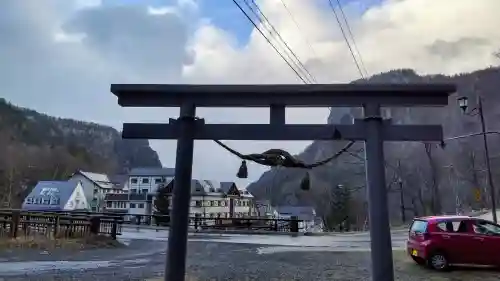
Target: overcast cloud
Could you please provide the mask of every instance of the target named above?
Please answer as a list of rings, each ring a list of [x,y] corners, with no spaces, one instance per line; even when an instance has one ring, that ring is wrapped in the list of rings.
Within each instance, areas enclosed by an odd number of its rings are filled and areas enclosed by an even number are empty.
[[[142,5],[115,5],[120,1],[72,0],[0,0],[0,74],[1,96],[18,105],[27,107],[52,115],[108,124],[120,129],[122,122],[163,121],[176,116],[179,110],[153,109],[120,109],[108,88],[113,83],[300,83],[293,73],[258,33],[253,31],[244,43],[238,30],[223,29],[206,16],[200,8],[203,1],[219,2],[224,0],[180,0],[165,6],[162,1],[141,1]],[[498,63],[492,53],[500,47],[500,16],[500,0],[402,0],[368,1],[350,1],[345,7],[367,70],[373,74],[396,68],[413,68],[421,74],[436,73],[450,74],[469,71]],[[267,16],[317,79],[321,82],[346,82],[360,77],[332,15],[321,0],[285,0],[303,32],[298,30],[279,0],[257,0]],[[210,142],[196,142],[194,177],[221,180],[233,180],[239,164],[238,160]],[[198,115],[212,122],[264,123],[268,120],[265,110],[199,110]],[[328,110],[289,110],[288,122],[299,123],[325,122]],[[153,141],[153,146],[159,153],[164,166],[172,166],[175,161],[175,141]],[[227,142],[243,152],[260,152],[272,146],[271,142]],[[308,143],[274,143],[298,153]],[[257,178],[264,169],[253,164],[249,169],[252,179]],[[231,19],[237,26],[246,21],[243,16]],[[311,42],[313,50],[308,46],[307,41]]]

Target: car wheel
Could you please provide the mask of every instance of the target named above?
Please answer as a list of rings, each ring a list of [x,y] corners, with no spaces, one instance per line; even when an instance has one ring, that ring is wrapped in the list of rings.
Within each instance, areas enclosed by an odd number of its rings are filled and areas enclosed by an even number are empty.
[[[425,265],[426,261],[423,259],[419,257],[411,256],[414,261],[419,265]]]
[[[448,260],[446,256],[443,252],[436,252],[432,254],[428,257],[427,264],[431,269],[442,271],[446,271],[449,269],[449,265]]]

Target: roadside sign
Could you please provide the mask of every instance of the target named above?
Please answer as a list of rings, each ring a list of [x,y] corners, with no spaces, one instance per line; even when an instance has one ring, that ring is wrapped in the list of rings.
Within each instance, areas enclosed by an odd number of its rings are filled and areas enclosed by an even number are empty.
[[[479,201],[477,202],[481,201],[481,189],[479,188],[475,188],[474,190],[474,194],[476,201]]]

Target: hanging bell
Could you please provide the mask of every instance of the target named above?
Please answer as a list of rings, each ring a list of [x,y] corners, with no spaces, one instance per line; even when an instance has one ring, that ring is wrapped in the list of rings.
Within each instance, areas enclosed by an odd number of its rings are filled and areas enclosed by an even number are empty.
[[[304,177],[301,181],[300,186],[301,190],[310,190],[310,179],[309,172],[306,172],[305,176]]]
[[[237,175],[237,177],[241,179],[246,178],[244,179],[248,178],[248,170],[245,159],[243,160],[239,168]]]

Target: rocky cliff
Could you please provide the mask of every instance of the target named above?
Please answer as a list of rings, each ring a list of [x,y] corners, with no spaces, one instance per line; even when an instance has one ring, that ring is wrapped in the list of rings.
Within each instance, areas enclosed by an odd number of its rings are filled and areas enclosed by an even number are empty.
[[[442,196],[457,184],[460,189],[454,191],[466,200],[470,197],[471,185],[485,189],[484,164],[482,144],[480,137],[450,142],[444,151],[433,144],[413,143],[386,144],[386,154],[388,190],[394,190],[395,177],[402,184],[408,210],[411,214],[434,212],[446,212],[455,209],[455,196]],[[458,88],[458,93],[449,97],[449,105],[445,108],[387,108],[383,110],[386,118],[391,118],[395,123],[416,124],[443,124],[445,136],[455,136],[480,130],[478,118],[464,115],[457,105],[457,96],[468,96],[470,108],[475,107],[476,93],[483,98],[488,130],[500,130],[500,96],[497,92],[500,88],[500,68],[489,68],[471,73],[466,73],[454,76],[436,75],[420,76],[410,69],[397,70],[375,75],[365,81],[356,81],[352,83],[455,83]],[[364,169],[362,148],[361,142],[350,152],[359,158],[346,154],[329,164],[312,171],[312,191],[299,190],[299,183],[305,172],[288,169],[272,169],[264,174],[255,182],[247,187],[256,197],[270,199],[276,204],[312,204],[321,208],[329,189],[339,184],[349,186],[358,193],[360,204],[365,206]],[[306,162],[315,162],[330,156],[344,146],[346,142],[315,141],[298,156]],[[351,123],[353,117],[360,117],[360,108],[333,108],[327,122],[332,123]],[[391,198],[390,206],[395,216],[399,216],[400,195],[394,194]],[[500,144],[497,136],[489,136],[493,155],[499,154]],[[436,191],[432,197],[426,195],[429,190]],[[493,161],[494,167],[500,168],[500,163]],[[461,207],[466,204],[461,202]]]

